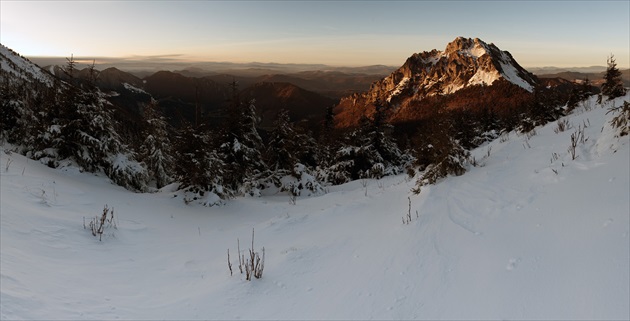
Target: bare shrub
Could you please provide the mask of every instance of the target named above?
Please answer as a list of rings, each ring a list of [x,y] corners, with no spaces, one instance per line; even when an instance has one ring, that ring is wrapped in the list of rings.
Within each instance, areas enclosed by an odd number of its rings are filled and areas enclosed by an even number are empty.
[[[231,262],[230,257],[229,249],[227,249],[227,262],[230,273],[230,277],[231,276],[233,275],[233,271]]]
[[[619,112],[615,117],[611,119],[610,123],[612,127],[617,129],[618,131],[616,135],[617,137],[621,137],[630,134],[630,104],[628,101],[624,101],[623,105],[618,107],[614,107],[610,108],[607,114],[613,112]]]
[[[502,143],[509,141],[510,137],[509,136],[509,132],[502,132],[499,138],[499,141]]]
[[[403,224],[407,224],[411,223],[411,197],[407,197],[407,198],[409,201],[409,208],[407,210],[407,215],[403,216]]]
[[[364,189],[364,194],[367,198],[368,193],[368,189],[367,188],[369,184],[369,181],[366,179],[362,179],[361,181],[361,185]]]
[[[237,237],[237,248],[239,261],[239,265],[238,265],[240,273],[245,275],[246,280],[251,281],[252,277],[259,279],[262,278],[263,274],[265,257],[265,247],[262,248],[262,255],[259,253],[254,251],[254,229],[252,229],[252,238],[251,247],[248,251],[248,255],[241,254],[240,247],[240,241]],[[228,257],[227,262],[229,271],[232,276],[232,265],[228,249],[227,253]]]
[[[8,172],[10,166],[13,161],[13,159],[9,158],[8,158],[6,163],[5,172]]]
[[[412,220],[411,209],[411,200],[409,196],[408,199],[408,211],[406,215],[402,217],[402,223],[406,225],[410,224]],[[420,217],[419,216],[419,214],[417,210],[416,212],[416,218]]]
[[[577,130],[573,133],[572,133],[570,138],[571,140],[570,147],[569,145],[568,151],[572,158],[572,160],[574,160],[578,157],[576,148],[579,144],[583,144],[589,139],[585,137],[584,132],[584,128],[580,125]]]
[[[292,205],[296,205],[297,197],[298,196],[292,193],[290,193],[289,196],[289,204]]]
[[[415,177],[416,173],[416,169],[414,167],[410,166],[406,168],[406,172],[407,176],[406,178],[409,180],[413,179]]]
[[[554,131],[557,134],[561,132],[563,132],[572,128],[572,124],[570,123],[568,119],[564,118],[566,119],[559,120],[557,121],[557,125]]]
[[[532,137],[537,135],[537,131],[534,129],[532,129],[530,130],[526,132],[525,131],[525,135],[528,140],[532,138]]]
[[[102,240],[102,236],[106,228],[110,228],[117,229],[117,225],[114,219],[114,212],[113,208],[110,210],[106,204],[103,209],[102,215],[98,216],[98,215],[91,220],[87,226],[85,223],[85,217],[82,219],[84,220],[83,224],[84,230],[89,228],[93,236],[98,237],[100,242]]]
[[[479,167],[480,165],[480,164],[476,159],[476,157],[472,156],[471,155],[468,159],[468,163],[469,163],[474,167]]]

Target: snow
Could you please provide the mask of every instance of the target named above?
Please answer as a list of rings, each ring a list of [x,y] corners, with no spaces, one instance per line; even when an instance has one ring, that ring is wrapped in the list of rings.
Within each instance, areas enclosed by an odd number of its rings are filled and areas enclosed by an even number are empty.
[[[477,41],[476,41],[474,46],[469,51],[472,56],[478,58],[487,53],[487,52],[486,48]]]
[[[495,70],[492,72],[487,71],[480,68],[477,71],[468,81],[468,85],[479,85],[483,84],[486,85],[490,85],[495,81],[501,77],[501,75]]]
[[[130,84],[125,82],[125,83],[121,84],[125,87],[124,88],[134,93],[144,94],[148,94],[147,92],[142,89],[136,87]]]
[[[439,52],[434,56],[430,56],[426,58],[423,59],[423,63],[429,65],[433,66],[434,65],[438,62],[442,55],[442,54],[443,53]]]
[[[396,87],[391,93],[387,99],[387,102],[390,102],[392,98],[398,95],[405,89],[408,84],[410,80],[410,78],[408,77],[403,77],[403,78],[396,86]]]
[[[501,52],[501,56],[499,60],[503,72],[503,76],[509,81],[521,87],[530,92],[533,92],[533,88],[531,84],[530,84],[524,80],[519,76],[518,77],[518,72],[514,66],[510,63],[511,59],[503,52]]]
[[[0,67],[2,70],[12,72],[21,78],[29,80],[27,77],[31,77],[39,80],[47,84],[52,84],[52,80],[50,76],[44,73],[41,68],[19,56],[4,45],[0,44]]]
[[[443,88],[444,93],[449,94],[454,93],[459,90],[465,87],[465,83],[457,82],[452,82],[448,83],[448,85]]]
[[[474,44],[472,47],[466,48],[460,51],[463,54],[468,56],[473,57],[476,59],[482,56],[487,53],[487,50],[476,38]]]
[[[471,152],[481,165],[458,177],[450,177],[416,195],[409,193],[415,182],[401,175],[329,187],[326,194],[315,197],[298,197],[293,206],[287,194],[231,200],[219,208],[185,204],[172,187],[153,194],[136,194],[109,183],[104,176],[80,172],[75,166],[55,170],[21,156],[0,151],[0,281],[0,319],[174,319],[556,319],[630,319],[630,198],[630,142],[628,137],[617,138],[607,122],[612,116],[592,99],[568,118],[574,128],[555,134],[556,123],[536,129],[536,136],[520,136],[514,132]],[[264,277],[248,281],[237,271],[237,238],[242,252],[251,247],[252,227],[255,231],[254,250],[266,252]],[[82,224],[101,214],[105,205],[113,209],[118,229],[106,229],[101,243]],[[586,142],[578,147],[578,157],[574,161],[569,154],[570,134],[586,123]],[[229,248],[235,274],[230,276],[226,262]],[[403,225],[400,218],[411,212],[412,223]],[[613,101],[618,107],[623,99]]]
[[[502,51],[501,55],[498,59],[502,70],[502,74],[495,70],[491,72],[479,68],[475,74],[468,81],[467,85],[477,85],[481,84],[490,85],[498,79],[502,77],[512,83],[521,87],[530,92],[534,91],[532,85],[527,82],[519,76],[519,73],[513,65],[512,66],[511,59]],[[476,43],[474,47],[467,50],[466,54],[478,58],[484,54],[486,54],[486,51],[480,43]]]

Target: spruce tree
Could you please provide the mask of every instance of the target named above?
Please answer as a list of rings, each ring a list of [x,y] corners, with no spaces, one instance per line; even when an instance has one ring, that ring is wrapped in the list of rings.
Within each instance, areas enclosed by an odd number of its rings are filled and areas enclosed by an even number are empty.
[[[86,171],[93,172],[102,169],[113,182],[132,190],[143,191],[146,187],[146,170],[135,159],[135,155],[122,140],[118,134],[117,125],[113,119],[112,112],[102,94],[96,86],[96,73],[93,63],[89,68],[89,76],[86,82],[80,84],[76,79],[71,78],[69,83],[62,86],[59,105],[60,110],[58,124],[54,125],[60,130],[54,144],[58,151],[59,159],[71,158]],[[68,61],[66,69],[69,75],[74,75],[74,62],[71,57]]]
[[[465,149],[456,137],[456,132],[455,123],[452,115],[448,112],[444,110],[443,100],[439,100],[434,107],[433,114],[422,130],[421,134],[415,137],[416,153],[416,164],[424,171],[417,181],[414,192],[419,193],[422,186],[429,184],[433,184],[441,178],[451,175],[459,176],[465,173],[465,164],[469,156],[469,152]]]
[[[227,116],[219,138],[220,144],[218,152],[226,164],[224,180],[227,188],[240,194],[258,195],[258,191],[262,186],[259,180],[266,168],[262,158],[263,142],[256,128],[258,121],[255,104],[255,100],[251,100],[247,103],[241,101],[237,83],[233,82],[231,85],[232,89],[232,95],[227,112]]]
[[[154,181],[158,189],[168,184],[172,181],[172,176],[174,163],[173,148],[171,138],[173,131],[160,112],[156,101],[152,100],[144,109],[144,116],[145,128],[143,132],[144,139],[139,149],[139,160],[145,163],[149,174]]]
[[[321,122],[321,128],[320,126],[315,152],[317,161],[317,165],[326,167],[332,165],[334,162],[334,156],[335,152],[339,147],[338,131],[335,129],[334,122],[334,105],[331,105],[326,108],[326,112]]]
[[[274,172],[281,171],[290,171],[298,160],[294,153],[296,149],[295,142],[296,133],[290,122],[288,111],[284,109],[277,114],[270,136],[265,155],[266,163],[269,169]]]
[[[211,134],[205,126],[196,126],[189,124],[185,124],[179,131],[175,147],[176,157],[176,163],[174,167],[175,173],[181,184],[180,189],[186,191],[185,201],[189,202],[193,200],[201,199],[205,196],[207,192],[212,192],[223,199],[228,198],[232,195],[230,191],[223,188],[223,181],[225,164],[221,159],[213,147]]]
[[[623,86],[622,75],[618,68],[616,67],[617,65],[613,54],[607,59],[607,69],[604,78],[605,81],[601,88],[602,94],[608,97],[608,100],[623,96],[627,93]]]
[[[345,181],[363,178],[380,178],[385,175],[399,174],[411,159],[401,151],[391,136],[392,125],[387,124],[386,119],[385,107],[378,100],[373,104],[374,112],[371,119],[364,115],[360,120],[359,127],[347,136],[346,144],[337,149],[334,162],[329,168],[330,173],[329,179],[334,185]]]

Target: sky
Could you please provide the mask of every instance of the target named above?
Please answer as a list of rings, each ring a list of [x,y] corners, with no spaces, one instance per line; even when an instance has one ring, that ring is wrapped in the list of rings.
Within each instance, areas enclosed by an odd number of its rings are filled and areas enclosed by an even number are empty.
[[[582,67],[606,64],[607,57],[613,53],[620,68],[630,68],[630,0],[610,1],[288,1],[26,1],[0,0],[0,42],[24,56],[109,57],[172,61],[203,61],[301,63],[321,63],[335,66],[400,65],[414,53],[435,49],[443,50],[449,42],[460,36],[480,39],[510,52],[523,67]]]

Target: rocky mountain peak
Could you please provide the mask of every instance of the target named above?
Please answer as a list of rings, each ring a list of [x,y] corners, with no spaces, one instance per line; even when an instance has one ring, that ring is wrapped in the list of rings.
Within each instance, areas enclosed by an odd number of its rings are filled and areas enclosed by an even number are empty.
[[[489,49],[488,50],[489,45],[482,41],[478,38],[471,39],[471,38],[458,37],[447,45],[445,51],[444,49],[444,54],[448,55],[453,53],[476,57],[478,58],[483,55],[488,53]]]
[[[351,109],[353,115],[362,114],[356,110],[363,108],[379,100],[384,103],[388,103],[396,109],[402,109],[411,101],[416,101],[435,95],[451,94],[468,87],[477,85],[490,86],[496,81],[503,80],[518,86],[527,91],[532,92],[537,83],[537,78],[519,65],[509,52],[501,50],[492,43],[487,43],[478,38],[470,38],[458,37],[448,44],[443,52],[435,49],[414,54],[408,58],[402,66],[388,76],[372,84],[369,91],[361,94],[356,94],[342,99],[337,110],[343,112]],[[353,117],[342,117],[348,119]]]

